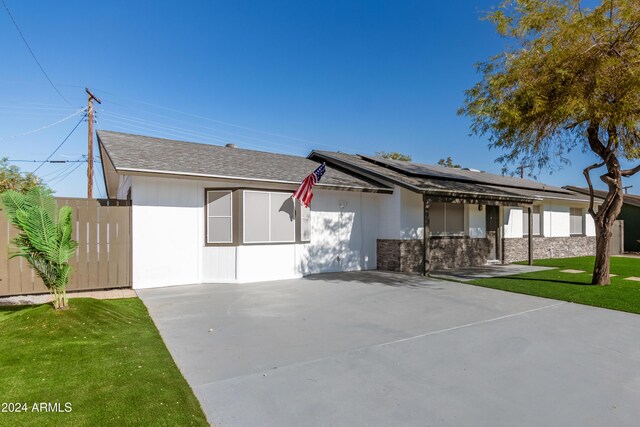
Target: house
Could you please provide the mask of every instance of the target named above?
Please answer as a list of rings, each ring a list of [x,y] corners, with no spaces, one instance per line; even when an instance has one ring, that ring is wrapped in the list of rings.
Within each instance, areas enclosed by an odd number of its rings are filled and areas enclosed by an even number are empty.
[[[640,196],[636,195],[625,194],[624,196],[622,209],[617,219],[624,222],[623,229],[623,246],[624,252],[640,252]],[[583,194],[589,195],[589,189],[581,187],[567,186],[566,189]],[[599,190],[594,190],[594,196],[601,199],[606,198],[607,192]]]
[[[334,152],[312,151],[307,158],[242,149],[231,146],[216,146],[98,130],[97,136],[108,197],[130,199],[132,207],[132,279],[134,288],[217,282],[247,282],[298,277],[314,273],[374,269],[415,272],[432,269],[541,258],[593,254],[595,245],[593,221],[585,213],[589,197],[572,191],[535,182],[469,170],[451,169]],[[326,174],[314,188],[314,198],[308,210],[290,197],[300,182],[321,163],[326,163]]]

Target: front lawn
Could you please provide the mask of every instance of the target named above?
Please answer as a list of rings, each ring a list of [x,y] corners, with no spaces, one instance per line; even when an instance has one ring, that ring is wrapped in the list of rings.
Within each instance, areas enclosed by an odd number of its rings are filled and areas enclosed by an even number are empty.
[[[619,276],[611,277],[611,286],[595,286],[590,284],[594,261],[594,257],[579,257],[576,258],[535,260],[533,265],[555,267],[555,269],[531,273],[527,273],[511,276],[474,280],[468,283],[475,285],[525,294],[555,299],[640,314],[640,282],[631,281],[622,279],[632,276],[640,277],[640,258],[611,257],[611,273]],[[559,272],[566,269],[581,270],[586,272],[574,274]]]
[[[195,396],[175,364],[142,302],[137,298],[114,300],[73,299],[67,311],[55,311],[48,305],[17,307],[0,307],[0,425],[49,425],[72,426],[125,425],[151,426],[208,425],[206,419]],[[15,412],[18,407],[22,411],[26,405],[27,412]]]

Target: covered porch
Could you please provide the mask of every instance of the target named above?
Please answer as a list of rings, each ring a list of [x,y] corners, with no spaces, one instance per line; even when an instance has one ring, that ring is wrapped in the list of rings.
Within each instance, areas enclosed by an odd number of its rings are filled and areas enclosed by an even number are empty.
[[[478,186],[466,184],[463,189],[447,190],[432,188],[421,191],[422,226],[418,238],[400,239],[377,239],[377,266],[379,270],[419,273],[426,275],[435,270],[480,266],[494,264],[501,264],[505,261],[502,230],[504,207],[519,207],[528,210],[530,222],[533,217],[531,213],[534,198],[519,195],[496,189],[487,190]],[[528,237],[528,260],[531,265],[533,258],[533,243],[532,236]]]

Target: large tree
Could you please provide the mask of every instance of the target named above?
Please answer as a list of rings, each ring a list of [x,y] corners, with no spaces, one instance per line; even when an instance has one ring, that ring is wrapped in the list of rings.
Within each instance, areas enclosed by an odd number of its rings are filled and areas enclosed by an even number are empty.
[[[9,165],[7,158],[0,158],[0,194],[8,190],[12,190],[24,193],[42,184],[41,179],[31,173],[21,171],[17,166]]]
[[[478,135],[487,135],[491,146],[505,151],[498,161],[514,164],[533,164],[540,168],[551,166],[558,161],[567,161],[568,154],[575,148],[594,153],[594,162],[583,170],[591,195],[591,201],[588,211],[594,220],[596,229],[596,258],[592,283],[600,285],[610,284],[609,274],[610,242],[612,226],[621,209],[623,201],[622,179],[640,171],[640,165],[624,169],[620,160],[636,161],[640,155],[640,0],[605,0],[597,7],[588,10],[580,0],[513,0],[502,2],[497,9],[487,15],[502,36],[508,39],[510,49],[477,66],[483,77],[476,86],[466,92],[466,102],[459,112],[472,118],[471,131]],[[590,172],[605,167],[600,178],[608,188],[607,196],[596,211],[594,207],[593,189]]]

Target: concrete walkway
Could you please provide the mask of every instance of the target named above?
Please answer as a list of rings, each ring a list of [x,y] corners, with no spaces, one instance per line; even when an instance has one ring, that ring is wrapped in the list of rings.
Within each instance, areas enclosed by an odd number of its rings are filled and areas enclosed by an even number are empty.
[[[302,279],[253,284],[214,284],[143,290],[139,291],[176,362],[197,395],[209,419],[215,426],[426,426],[636,425],[640,416],[640,316],[421,277],[371,272],[317,275]]]
[[[109,289],[107,290],[81,291],[71,292],[67,293],[68,298],[83,298],[106,299],[134,298],[138,296],[133,289]],[[53,296],[49,294],[38,294],[34,295],[25,295],[6,297],[0,297],[0,306],[23,305],[44,304],[53,301]]]
[[[554,267],[535,266],[511,264],[496,264],[490,265],[441,270],[434,271],[431,275],[434,278],[452,279],[462,281],[469,281],[482,278],[498,277],[545,270],[554,269]]]

